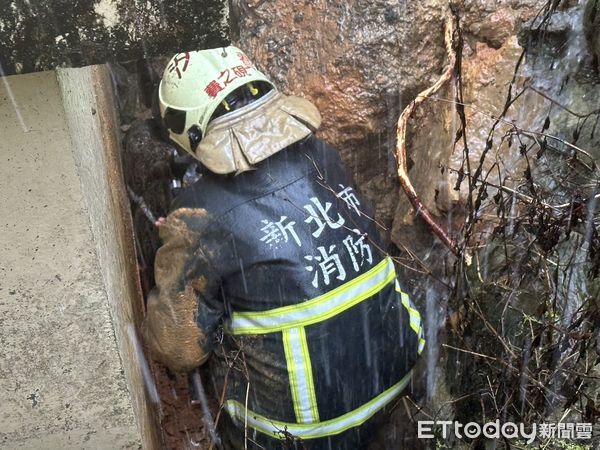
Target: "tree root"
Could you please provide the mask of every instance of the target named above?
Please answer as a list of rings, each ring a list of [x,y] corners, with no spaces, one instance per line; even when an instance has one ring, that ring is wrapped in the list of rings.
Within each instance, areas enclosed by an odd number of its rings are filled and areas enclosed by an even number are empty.
[[[405,108],[399,118],[397,128],[397,143],[396,152],[398,168],[398,174],[402,188],[416,212],[427,224],[431,230],[455,255],[460,257],[462,253],[457,243],[442,226],[438,224],[436,220],[425,205],[422,202],[416,192],[409,178],[408,173],[406,151],[406,135],[408,122],[411,116],[418,106],[422,103],[429,97],[434,94],[447,82],[452,78],[456,63],[456,53],[453,46],[454,22],[455,18],[450,15],[446,21],[445,32],[445,42],[448,59],[447,67],[435,84],[427,89],[418,94],[416,98]],[[471,258],[469,258],[465,256],[466,261]]]

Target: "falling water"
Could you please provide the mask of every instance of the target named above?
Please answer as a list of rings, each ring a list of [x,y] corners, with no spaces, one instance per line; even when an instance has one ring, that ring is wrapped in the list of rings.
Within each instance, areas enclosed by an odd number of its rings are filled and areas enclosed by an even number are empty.
[[[340,18],[338,20],[339,31],[339,35],[340,43],[344,43],[344,38],[346,31],[347,25],[347,21],[349,17],[351,18],[348,2],[342,2]]]
[[[139,365],[147,391],[153,403],[160,405],[160,398],[153,377],[137,336],[135,328],[132,323],[128,323],[127,330],[131,344],[135,351],[135,356]]]
[[[507,227],[507,234],[508,236],[512,236],[514,232],[515,226],[515,218],[516,220],[518,214],[517,207],[517,201],[516,192],[513,192],[512,196],[511,197],[511,206],[509,212],[509,221]]]
[[[445,310],[442,299],[444,298],[439,289],[437,289],[433,282],[429,282],[426,290],[425,301],[426,299],[425,320],[425,326],[427,365],[427,396],[429,400],[432,400],[436,392],[436,385],[439,368],[438,364],[440,352],[440,344],[438,338],[438,333],[444,323],[445,317]]]
[[[1,62],[0,65],[0,77],[4,84],[5,88],[10,100],[13,105],[17,119],[20,125],[24,132],[29,132],[29,130],[25,123],[23,118],[19,107],[7,78],[4,71]]]
[[[599,225],[594,222],[594,214],[599,201],[600,194],[599,196],[598,190],[600,190],[600,185],[593,193],[592,197],[588,205],[588,211],[586,219],[585,238],[585,246],[588,253],[591,249],[591,247],[594,229]]]
[[[158,5],[159,3],[160,21],[161,27],[165,30],[167,26],[166,17],[163,0],[159,0]]]

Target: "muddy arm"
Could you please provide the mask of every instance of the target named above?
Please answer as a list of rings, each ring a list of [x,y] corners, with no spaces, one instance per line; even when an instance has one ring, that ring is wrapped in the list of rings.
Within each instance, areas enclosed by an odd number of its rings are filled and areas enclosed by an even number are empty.
[[[202,364],[207,360],[212,350],[213,335],[222,315],[222,306],[215,299],[218,292],[219,280],[201,248],[202,234],[198,221],[193,219],[199,212],[189,209],[181,209],[173,212],[167,219],[166,224],[160,227],[160,236],[163,244],[157,253],[155,263],[156,288],[148,295],[147,312],[142,329],[144,338],[155,359],[165,364],[175,371],[190,371]]]

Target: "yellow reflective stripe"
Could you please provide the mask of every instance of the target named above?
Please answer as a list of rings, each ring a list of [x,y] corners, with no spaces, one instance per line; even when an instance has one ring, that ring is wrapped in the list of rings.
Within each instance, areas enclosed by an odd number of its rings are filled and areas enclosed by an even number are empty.
[[[227,401],[225,406],[230,416],[242,422],[247,418],[247,422],[250,427],[269,436],[277,438],[280,432],[284,431],[302,439],[313,439],[338,434],[363,423],[388,404],[402,392],[410,380],[412,372],[409,372],[401,381],[360,407],[337,418],[311,424],[305,424],[289,423],[273,420],[248,410],[246,415],[245,406],[234,400]]]
[[[426,342],[424,338],[420,337],[419,339],[418,348],[418,354],[420,355],[424,349]]]
[[[296,418],[299,423],[311,423],[318,422],[319,418],[313,379],[312,372],[312,367],[308,350],[305,331],[303,327],[288,329],[283,331],[283,341],[289,377],[289,381]]]
[[[421,318],[420,314],[418,310],[414,308],[407,294],[401,290],[398,282],[396,280],[395,286],[395,290],[400,294],[401,298],[401,302],[407,311],[409,315],[409,320],[411,329],[420,337],[421,335]]]
[[[316,298],[301,303],[259,312],[234,312],[232,319],[228,327],[233,334],[262,334],[276,332],[295,327],[305,326],[325,320],[336,315],[370,297],[382,289],[395,278],[394,266],[389,256],[368,271],[348,282]]]
[[[306,378],[308,387],[308,392],[309,402],[311,406],[311,414],[314,422],[319,422],[319,417],[314,381],[313,376],[312,365],[310,355],[308,348],[306,336],[304,327],[300,328],[301,332],[301,345],[304,363],[305,373]]]
[[[396,279],[395,286],[395,290],[399,293],[401,298],[401,302],[407,311],[409,315],[409,320],[411,329],[417,334],[418,340],[417,352],[419,355],[423,352],[426,342],[423,336],[423,329],[421,325],[421,317],[419,311],[415,308],[413,306],[408,295],[402,291],[399,284]]]
[[[291,329],[283,331],[283,338],[284,350],[289,379],[289,381],[296,418],[299,421],[303,421],[302,409],[300,404],[302,395],[299,392],[298,383],[297,366],[294,360],[294,352],[291,342],[291,334],[296,329]]]

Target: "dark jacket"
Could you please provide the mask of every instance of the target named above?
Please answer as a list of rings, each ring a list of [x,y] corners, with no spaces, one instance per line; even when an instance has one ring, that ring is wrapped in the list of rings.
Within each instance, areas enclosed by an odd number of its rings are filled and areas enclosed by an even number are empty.
[[[157,294],[149,300],[146,336],[158,357],[173,367],[188,370],[205,361],[212,354],[210,369],[218,397],[224,391],[225,408],[242,431],[245,423],[262,437],[295,436],[314,443],[362,424],[396,397],[407,383],[409,375],[423,344],[420,317],[398,285],[391,259],[384,253],[384,244],[371,210],[359,196],[336,151],[312,135],[259,163],[255,170],[232,176],[208,174],[178,196],[161,234],[164,243],[156,257]]]

